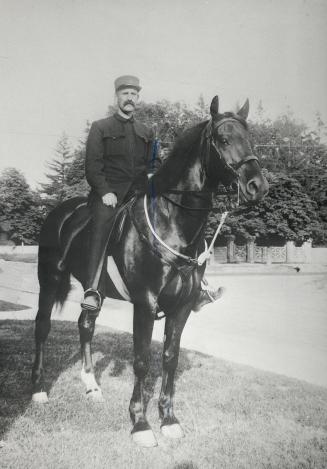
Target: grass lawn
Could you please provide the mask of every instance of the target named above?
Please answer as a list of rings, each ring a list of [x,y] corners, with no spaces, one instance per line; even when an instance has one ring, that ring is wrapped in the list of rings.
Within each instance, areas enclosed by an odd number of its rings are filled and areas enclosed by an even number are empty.
[[[19,311],[30,308],[29,306],[21,305],[19,304],[6,301],[4,301],[0,299],[0,312],[7,311]]]
[[[30,402],[30,371],[33,352],[33,323],[29,321],[0,321],[0,437],[4,443],[0,450],[0,468],[61,468],[169,468],[174,469],[233,468],[327,468],[327,389],[285,377],[234,364],[185,349],[181,351],[176,386],[175,410],[186,433],[185,438],[178,441],[167,440],[161,435],[157,409],[161,369],[161,344],[153,343],[152,367],[147,386],[149,400],[148,417],[159,443],[158,448],[140,449],[133,444],[129,434],[131,427],[128,411],[133,382],[132,359],[132,336],[127,333],[118,333],[103,327],[98,327],[94,343],[97,377],[100,381],[106,402],[102,404],[87,402],[79,375],[80,371],[79,342],[77,325],[69,322],[54,322],[48,342],[48,352],[46,362],[50,402],[42,407]]]

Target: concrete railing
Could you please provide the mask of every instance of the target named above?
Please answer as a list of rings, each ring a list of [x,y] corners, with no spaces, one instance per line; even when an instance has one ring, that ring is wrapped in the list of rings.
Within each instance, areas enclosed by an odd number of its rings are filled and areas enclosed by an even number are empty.
[[[311,263],[314,264],[327,264],[327,248],[312,248],[311,253]]]
[[[246,244],[242,245],[237,245],[235,241],[235,236],[231,235],[227,237],[227,245],[222,247],[215,247],[210,259],[210,265],[225,263],[261,263],[270,264],[274,263],[301,264],[327,264],[327,248],[312,248],[311,242],[305,242],[301,247],[297,247],[293,241],[287,241],[284,246],[259,246],[255,244],[255,237],[249,237]]]

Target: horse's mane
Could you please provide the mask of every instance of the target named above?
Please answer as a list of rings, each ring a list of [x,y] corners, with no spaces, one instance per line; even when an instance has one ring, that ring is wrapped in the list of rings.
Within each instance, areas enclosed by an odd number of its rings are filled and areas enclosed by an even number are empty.
[[[158,195],[170,189],[176,185],[187,168],[192,162],[196,155],[196,151],[200,142],[201,134],[208,121],[204,121],[191,128],[186,130],[176,141],[167,158],[159,169],[151,179],[151,184],[157,196]]]

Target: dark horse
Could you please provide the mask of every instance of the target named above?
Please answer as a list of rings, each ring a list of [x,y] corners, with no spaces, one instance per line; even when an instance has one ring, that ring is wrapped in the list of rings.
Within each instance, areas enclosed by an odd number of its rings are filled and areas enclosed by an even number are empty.
[[[146,407],[144,399],[144,384],[149,368],[150,347],[154,323],[160,311],[165,314],[165,335],[163,349],[163,365],[162,384],[159,401],[159,413],[163,435],[173,438],[183,437],[183,431],[173,411],[174,377],[178,361],[181,335],[186,322],[198,298],[205,265],[199,265],[197,258],[204,248],[204,230],[212,202],[212,195],[220,183],[229,186],[234,183],[238,185],[241,202],[254,202],[260,200],[267,192],[268,186],[250,146],[246,121],[249,109],[249,101],[236,113],[219,114],[219,103],[217,95],[210,104],[211,119],[200,124],[182,134],[163,165],[150,181],[150,196],[139,196],[127,205],[125,218],[119,239],[111,240],[110,245],[114,245],[110,257],[134,307],[133,329],[135,382],[129,408],[133,425],[132,434],[134,441],[143,446],[156,446],[156,439],[146,418]],[[70,274],[74,275],[84,287],[88,247],[90,215],[86,215],[88,209],[84,199],[76,198],[65,202],[50,213],[42,228],[40,240],[38,273],[40,286],[39,305],[35,327],[36,354],[32,375],[33,401],[44,402],[48,399],[45,391],[43,365],[45,342],[50,329],[51,312],[56,303],[63,303],[70,289]],[[78,323],[79,327],[82,356],[82,378],[90,398],[102,400],[101,390],[95,380],[91,352],[91,342],[98,313],[82,310]],[[112,278],[106,272],[102,274],[103,289],[108,297],[120,297],[114,288]]]

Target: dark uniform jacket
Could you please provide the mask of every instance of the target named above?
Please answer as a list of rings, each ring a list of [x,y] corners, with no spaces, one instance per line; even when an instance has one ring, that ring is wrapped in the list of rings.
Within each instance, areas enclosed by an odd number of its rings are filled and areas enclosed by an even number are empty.
[[[92,189],[91,196],[96,194],[101,197],[107,193],[112,192],[117,195],[118,203],[122,202],[128,192],[132,189],[138,189],[146,191],[147,185],[147,174],[154,171],[158,162],[152,157],[153,143],[153,138],[152,131],[144,125],[136,120],[132,119],[131,123],[126,124],[126,120],[117,114],[113,116],[93,122],[89,134],[86,147],[86,163],[85,168],[86,174],[86,178]],[[125,125],[129,125],[128,130]]]

